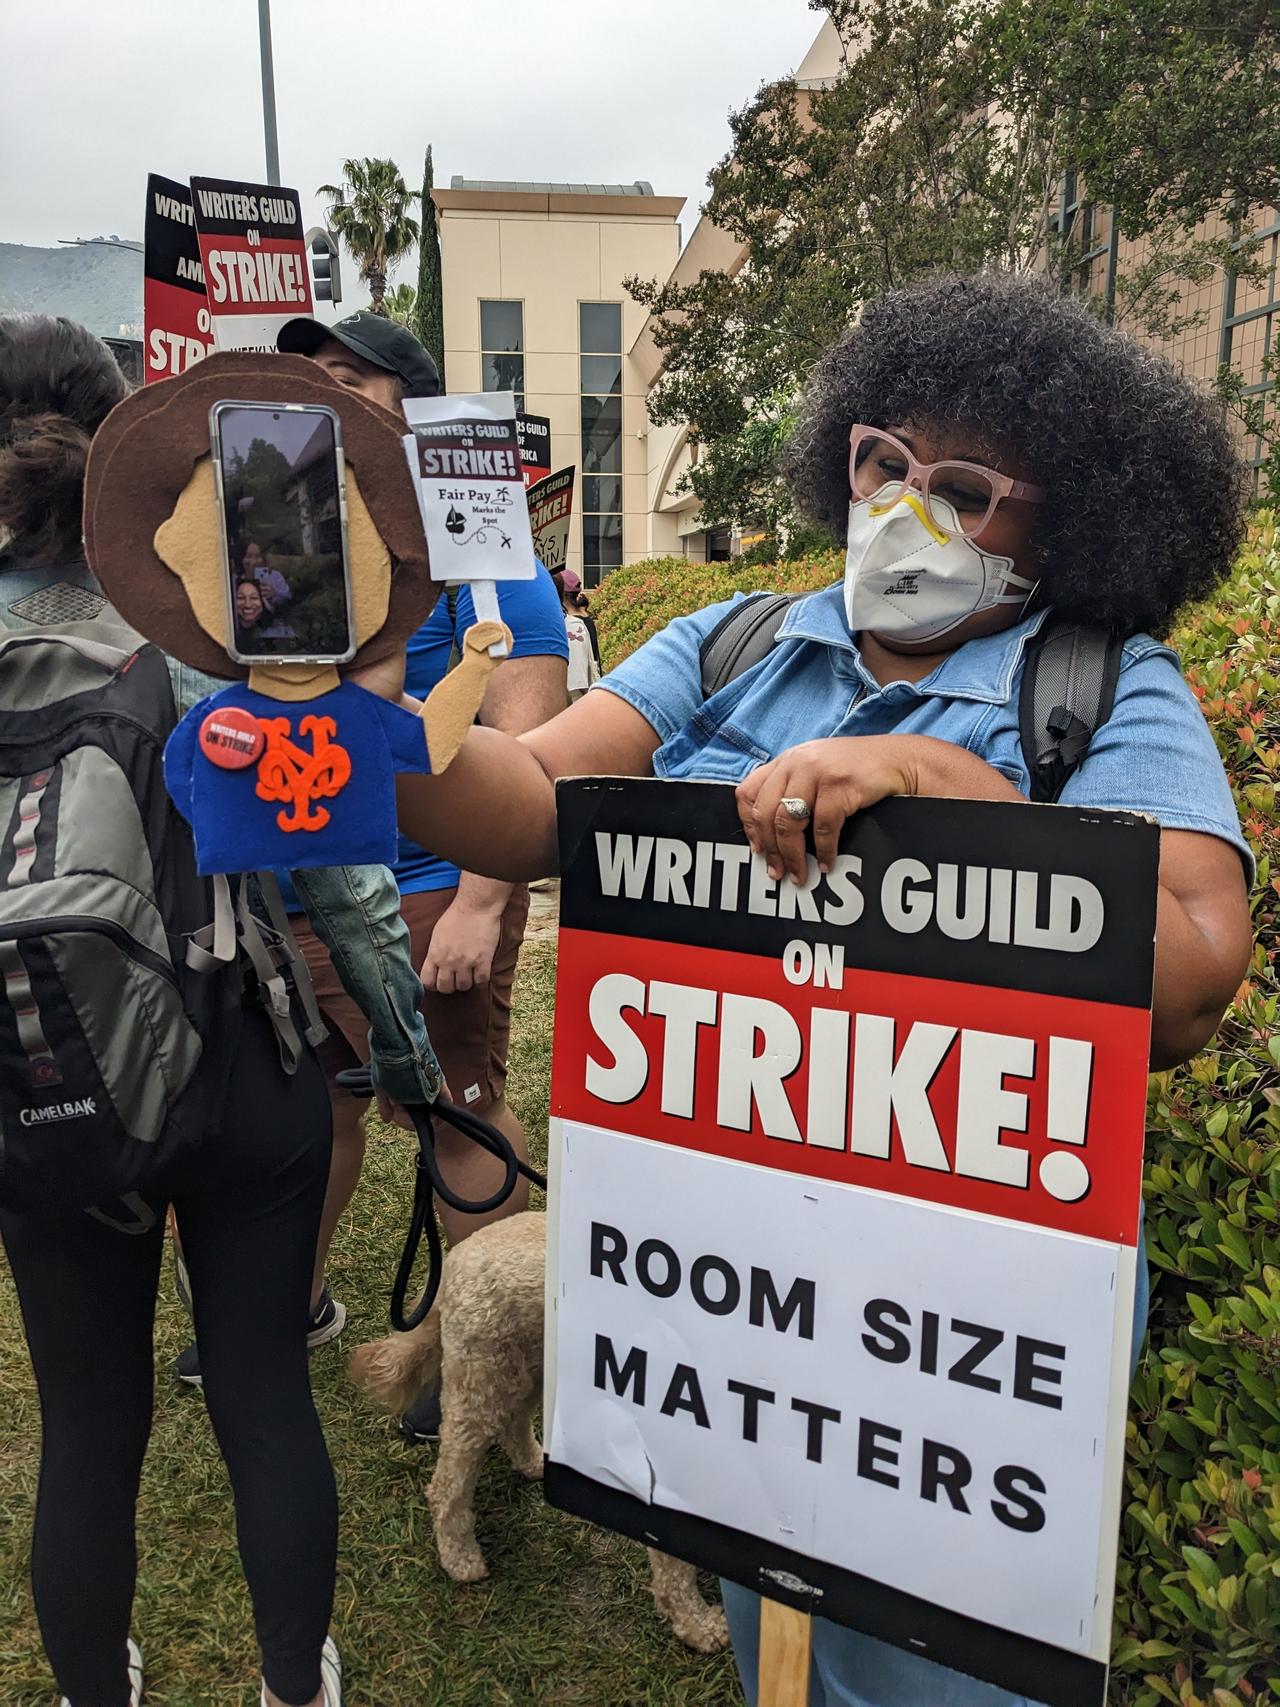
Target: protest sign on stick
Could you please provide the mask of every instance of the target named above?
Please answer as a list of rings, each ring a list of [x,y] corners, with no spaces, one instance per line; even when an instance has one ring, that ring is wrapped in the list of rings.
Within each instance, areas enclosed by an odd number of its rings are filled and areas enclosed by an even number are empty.
[[[525,485],[530,488],[546,477],[551,472],[551,423],[550,418],[518,412],[516,417],[517,433]]]
[[[558,786],[563,881],[552,1097],[547,1496],[551,1502],[810,1612],[1055,1707],[1103,1703],[1109,1650],[1139,1218],[1159,833],[1133,814],[957,801],[889,800],[850,823],[831,873],[775,883],[747,847],[728,786],[597,778]]]
[[[565,568],[571,522],[575,469],[571,466],[541,480],[528,490],[528,510],[535,554],[550,571]]]
[[[191,179],[191,197],[216,347],[221,350],[275,351],[278,332],[288,319],[313,312],[298,192],[277,186],[198,177]]]
[[[179,374],[212,349],[212,329],[189,186],[152,173],[147,180],[147,199],[144,226],[144,384]]]

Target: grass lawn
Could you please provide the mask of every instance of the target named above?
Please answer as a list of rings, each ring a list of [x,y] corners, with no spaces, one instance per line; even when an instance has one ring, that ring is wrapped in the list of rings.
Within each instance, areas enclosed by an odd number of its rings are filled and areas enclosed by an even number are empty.
[[[647,1564],[643,1550],[544,1507],[539,1490],[520,1481],[495,1451],[482,1478],[477,1501],[479,1536],[493,1575],[470,1588],[452,1584],[437,1564],[422,1496],[434,1450],[408,1448],[385,1421],[365,1410],[345,1381],[343,1350],[330,1345],[312,1358],[317,1401],[337,1470],[343,1506],[335,1628],[345,1658],[349,1707],[518,1707],[531,1702],[567,1707],[726,1707],[741,1700],[729,1658],[692,1655],[660,1624],[647,1590]],[[135,1626],[146,1656],[150,1707],[258,1707],[251,1615],[236,1556],[229,1489],[200,1397],[169,1382],[166,1365],[186,1341],[186,1322],[171,1295],[167,1277],[156,1338],[157,1413],[140,1503],[140,1580]],[[0,1701],[7,1707],[50,1707],[54,1695],[31,1607],[27,1566],[38,1449],[37,1405],[8,1270],[0,1267]],[[412,1153],[408,1140],[375,1127],[361,1190],[331,1256],[330,1278],[351,1314],[342,1349],[385,1331],[386,1301],[411,1197]],[[513,1102],[544,1159],[554,973],[554,936],[527,945],[516,993],[511,1073]]]

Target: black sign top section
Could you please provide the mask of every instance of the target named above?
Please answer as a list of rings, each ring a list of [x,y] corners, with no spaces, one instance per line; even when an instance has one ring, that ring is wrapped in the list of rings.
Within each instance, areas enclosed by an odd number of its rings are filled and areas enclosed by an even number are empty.
[[[515,421],[510,418],[479,419],[469,418],[415,422],[412,427],[416,441],[420,474],[425,478],[445,478],[475,480],[522,481],[522,473]]]
[[[189,186],[152,173],[148,178],[144,236],[144,272],[148,279],[190,290],[203,298],[206,293]]]
[[[1147,1008],[1152,992],[1159,835],[1156,824],[1131,813],[975,801],[892,799],[858,815],[844,828],[836,869],[820,879],[811,853],[809,886],[769,880],[763,860],[750,854],[729,784],[590,777],[560,782],[557,791],[562,876],[561,923],[570,928],[779,957],[794,940],[842,946],[846,966]]]
[[[516,418],[519,443],[523,466],[549,471],[551,466],[551,423],[549,418],[519,413]]]
[[[208,235],[244,238],[252,230],[262,239],[302,241],[304,236],[298,192],[292,189],[248,182],[196,177],[190,180],[190,190],[198,232]]]

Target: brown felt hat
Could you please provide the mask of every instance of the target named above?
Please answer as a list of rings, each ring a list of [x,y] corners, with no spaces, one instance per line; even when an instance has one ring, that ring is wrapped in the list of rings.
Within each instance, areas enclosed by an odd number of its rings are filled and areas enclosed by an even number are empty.
[[[347,671],[375,663],[396,653],[431,612],[440,587],[431,581],[421,515],[402,443],[407,428],[398,414],[338,385],[314,362],[295,355],[226,352],[212,355],[180,375],[137,391],[114,408],[93,440],[85,480],[84,535],[87,561],[116,610],[134,629],[181,662],[224,679],[246,679],[250,667],[234,662],[196,617],[185,583],[156,551],[156,534],[171,518],[202,460],[210,457],[209,407],[226,399],[328,405],[341,422],[344,457],[352,474],[350,547],[353,604],[361,605],[362,555],[373,545],[379,562],[372,571],[385,580],[386,553],[390,560],[390,592],[385,621],[361,644]],[[376,533],[355,525],[357,507],[366,511]],[[216,510],[208,506],[209,526],[217,532]]]

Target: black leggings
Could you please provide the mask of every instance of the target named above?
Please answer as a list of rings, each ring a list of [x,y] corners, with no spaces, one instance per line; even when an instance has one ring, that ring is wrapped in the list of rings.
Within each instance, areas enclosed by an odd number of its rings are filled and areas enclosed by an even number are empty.
[[[161,1196],[146,1198],[156,1215],[150,1231],[130,1236],[84,1214],[45,1218],[0,1213],[0,1230],[14,1275],[40,1396],[43,1442],[32,1560],[34,1598],[44,1642],[59,1686],[75,1707],[129,1707],[126,1649],[136,1577],[135,1506],[152,1413],[154,1316],[167,1200],[176,1207],[192,1289],[197,1337],[208,1412],[233,1485],[239,1550],[252,1599],[266,1682],[285,1703],[310,1703],[321,1689],[320,1656],[332,1609],[337,1536],[337,1498],[332,1470],[311,1395],[305,1341],[311,1277],[331,1146],[329,1101],[322,1073],[310,1055],[291,1079],[281,1072],[270,1027],[257,1012],[246,1016],[222,1132],[176,1167]]]

